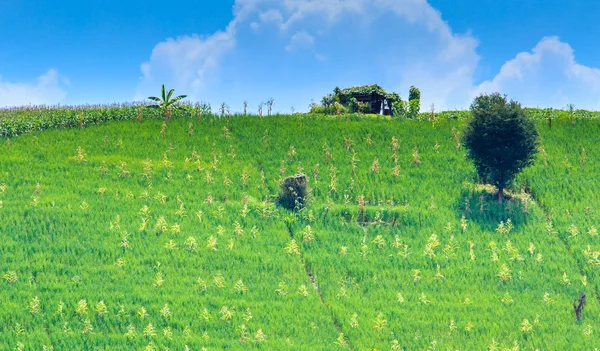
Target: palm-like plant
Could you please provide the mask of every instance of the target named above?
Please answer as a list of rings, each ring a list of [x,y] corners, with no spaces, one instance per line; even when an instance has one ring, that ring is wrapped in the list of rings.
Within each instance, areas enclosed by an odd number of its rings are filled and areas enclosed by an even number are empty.
[[[167,94],[165,89],[165,85],[163,83],[161,91],[161,97],[150,96],[148,99],[157,102],[157,104],[150,106],[154,108],[158,108],[162,109],[165,115],[167,121],[171,121],[171,109],[174,104],[179,101],[187,97],[187,95],[181,95],[174,97],[172,97],[174,93],[174,89],[169,90]]]

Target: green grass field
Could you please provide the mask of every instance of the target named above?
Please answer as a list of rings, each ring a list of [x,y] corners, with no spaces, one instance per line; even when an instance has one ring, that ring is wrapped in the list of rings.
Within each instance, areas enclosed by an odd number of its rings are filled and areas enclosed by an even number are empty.
[[[464,119],[398,120],[352,116],[332,117],[299,116],[177,117],[168,125],[156,118],[107,122],[78,129],[49,129],[0,140],[0,275],[0,350],[219,350],[224,349],[317,350],[594,350],[600,347],[600,241],[597,228],[600,218],[600,157],[600,120],[593,118],[555,119],[550,126],[544,119],[538,122],[542,149],[535,164],[518,177],[513,195],[500,205],[488,187],[476,183],[476,173],[458,142]],[[302,172],[309,177],[310,203],[297,214],[274,205],[282,178]],[[576,321],[573,304],[584,291],[588,298],[581,320]]]

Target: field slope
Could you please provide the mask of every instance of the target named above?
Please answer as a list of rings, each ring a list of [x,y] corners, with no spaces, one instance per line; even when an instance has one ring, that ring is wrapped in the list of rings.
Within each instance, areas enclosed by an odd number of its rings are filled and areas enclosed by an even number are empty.
[[[505,204],[498,204],[489,187],[480,185],[459,141],[464,120],[444,119],[434,122],[352,117],[330,118],[298,115],[265,117],[177,117],[168,125],[157,119],[109,122],[80,129],[48,130],[1,140],[0,149],[0,311],[0,350],[215,350],[228,349],[301,350],[593,350],[600,346],[600,241],[597,228],[600,218],[599,143],[600,121],[594,119],[540,121],[541,151],[535,165],[518,177],[516,190]],[[291,213],[274,205],[282,178],[299,173],[308,175],[311,196],[307,209]],[[576,320],[573,304],[584,292],[587,297],[581,320]]]

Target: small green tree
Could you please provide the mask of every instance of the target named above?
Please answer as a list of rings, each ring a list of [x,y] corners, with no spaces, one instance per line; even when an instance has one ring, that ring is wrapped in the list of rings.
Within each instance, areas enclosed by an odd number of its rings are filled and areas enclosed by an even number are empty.
[[[411,86],[409,90],[409,100],[408,113],[410,118],[415,118],[417,117],[419,112],[420,112],[420,91],[417,87]]]
[[[167,94],[165,89],[165,85],[163,83],[161,91],[161,97],[150,96],[148,99],[157,102],[157,104],[150,106],[154,108],[158,108],[162,109],[164,114],[167,121],[171,121],[171,111],[172,107],[176,102],[181,100],[187,97],[187,95],[181,95],[174,97],[171,96],[174,94],[174,89],[171,89]]]
[[[414,100],[419,100],[420,102],[420,90],[414,86],[411,86],[409,90],[409,101]]]
[[[470,108],[472,115],[464,131],[463,142],[468,151],[467,156],[472,159],[479,175],[483,180],[494,185],[498,188],[498,198],[501,203],[504,196],[504,190],[514,179],[516,175],[526,167],[532,164],[538,147],[538,133],[533,119],[526,115],[520,104],[514,101],[508,102],[506,98],[498,93],[488,95],[481,95],[475,98]]]

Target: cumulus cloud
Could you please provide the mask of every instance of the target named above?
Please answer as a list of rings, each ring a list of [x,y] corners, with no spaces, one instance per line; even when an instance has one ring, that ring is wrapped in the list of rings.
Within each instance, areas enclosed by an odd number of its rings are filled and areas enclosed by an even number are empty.
[[[142,77],[138,85],[135,100],[142,100],[155,91],[160,84],[168,82],[176,88],[187,90],[193,95],[202,91],[213,76],[211,74],[218,67],[221,57],[235,46],[235,25],[230,25],[226,31],[221,31],[207,37],[193,36],[185,36],[175,39],[171,38],[156,45],[152,51],[149,61],[141,64]]]
[[[57,104],[63,101],[67,94],[63,87],[69,83],[67,79],[59,75],[58,71],[54,69],[50,69],[49,71],[42,75],[32,82],[13,82],[3,81],[0,76],[0,107],[5,107],[29,105],[48,105]]]
[[[261,22],[266,23],[273,23],[280,26],[283,21],[283,17],[280,11],[279,11],[275,9],[271,9],[267,11],[260,13],[259,18]]]
[[[563,108],[568,104],[573,104],[580,108],[600,109],[600,70],[582,65],[576,62],[573,50],[570,45],[562,41],[557,37],[544,37],[531,52],[524,52],[517,54],[515,58],[506,62],[494,78],[482,83],[474,90],[473,95],[481,93],[501,92],[527,106],[534,107],[548,107]]]
[[[155,46],[149,60],[141,65],[142,77],[135,97],[142,99],[164,82],[190,95],[193,100],[207,100],[214,104],[234,100],[248,100],[254,105],[272,95],[280,106],[306,106],[311,99],[318,99],[334,87],[377,83],[406,97],[409,86],[414,85],[421,89],[423,110],[434,102],[437,109],[467,108],[476,94],[496,92],[504,93],[528,106],[542,106],[563,107],[570,102],[581,108],[600,109],[600,70],[582,65],[575,60],[573,49],[556,37],[545,37],[529,52],[523,52],[504,64],[496,76],[481,83],[475,81],[475,71],[479,65],[478,42],[471,33],[455,33],[439,12],[424,0],[236,0],[233,9],[233,18],[226,29],[205,37],[195,36],[169,39]]]
[[[311,98],[316,98],[337,86],[379,83],[386,89],[400,92],[405,98],[411,84],[422,89],[423,107],[435,102],[438,108],[467,106],[474,86],[473,77],[479,58],[476,52],[478,42],[471,34],[455,34],[438,11],[422,0],[236,0],[232,19],[226,30],[203,37],[195,36],[169,39],[155,46],[149,60],[141,65],[142,75],[135,98],[142,99],[152,93],[164,82],[182,92],[188,93],[193,100],[205,100],[218,95],[222,100],[247,99],[233,95],[247,94],[250,100],[259,88],[267,95],[281,94],[275,97],[280,104],[307,106]],[[295,85],[294,92],[287,92],[280,86]]]

